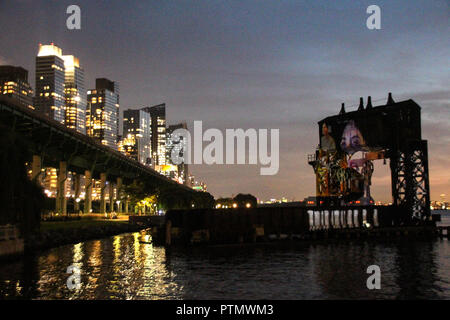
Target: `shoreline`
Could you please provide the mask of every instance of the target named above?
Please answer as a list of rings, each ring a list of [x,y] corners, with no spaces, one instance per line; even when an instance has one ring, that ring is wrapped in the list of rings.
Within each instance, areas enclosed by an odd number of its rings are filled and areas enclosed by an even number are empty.
[[[127,221],[101,220],[90,220],[89,222],[85,220],[69,220],[67,221],[43,222],[41,226],[41,230],[25,239],[20,239],[24,245],[22,251],[0,256],[0,262],[8,262],[20,259],[30,254],[34,254],[44,250],[56,248],[61,246],[68,245],[91,240],[101,239],[121,234],[136,232],[146,229],[148,227],[131,224]]]
[[[10,261],[19,259],[29,254],[33,254],[38,252],[63,246],[91,240],[97,240],[121,234],[136,232],[143,230],[148,229],[148,226],[132,224],[124,220],[98,219],[94,220],[87,220],[82,219],[78,220],[57,221],[42,222],[40,231],[25,240],[23,252],[1,256],[0,262]],[[277,240],[259,241],[255,243],[202,243],[190,244],[194,247],[201,246],[216,247],[229,247],[253,245],[261,246],[268,245],[282,245],[287,243],[308,242],[320,242],[320,240],[330,241],[345,240],[341,238],[345,238],[350,241],[354,236],[346,237],[320,236],[315,239],[297,239],[297,241],[275,239]],[[154,243],[164,245],[161,235],[155,234],[152,232],[155,239]],[[371,237],[363,236],[361,240],[366,240],[370,239],[376,241],[381,240],[379,236]],[[397,238],[409,238],[412,234],[407,236],[403,235],[390,236],[390,240]],[[439,210],[444,216],[450,212],[446,210],[443,212]],[[184,246],[176,242],[175,246]]]
[[[127,222],[105,221],[93,221],[98,223],[98,225],[84,225],[68,228],[58,228],[46,230],[42,230],[37,234],[33,235],[25,241],[25,253],[54,248],[65,245],[74,244],[85,241],[99,239],[125,233],[136,232],[145,229],[146,227],[131,224]],[[51,222],[57,224],[66,222]]]

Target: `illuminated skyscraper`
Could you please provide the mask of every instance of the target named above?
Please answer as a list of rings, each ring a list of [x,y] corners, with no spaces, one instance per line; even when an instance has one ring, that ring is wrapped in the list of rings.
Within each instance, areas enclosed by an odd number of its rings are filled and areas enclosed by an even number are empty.
[[[166,165],[166,122],[165,103],[141,109],[150,113],[151,121],[151,141],[152,161],[155,166],[161,166]]]
[[[187,124],[184,122],[168,126],[167,131],[167,140],[166,144],[167,156],[167,163],[173,165],[177,167],[176,176],[174,176],[175,173],[171,174],[170,177],[173,178],[179,182],[184,184],[188,184],[188,164],[182,163],[177,165],[173,163],[172,158],[172,152],[176,153],[180,157],[186,156],[183,151],[186,147],[187,141],[183,137],[179,137],[179,142],[173,143],[173,134],[175,130],[180,129],[187,129]]]
[[[86,115],[86,134],[99,140],[103,144],[117,150],[117,145],[119,133],[119,88],[117,83],[104,78],[96,79],[96,88],[88,91],[87,94],[88,105]]]
[[[21,67],[9,66],[3,65],[5,66],[0,66],[0,95],[4,95],[9,97],[15,100],[24,106],[34,109],[33,108],[32,98],[33,92],[28,82],[28,71]]]
[[[79,59],[71,55],[63,55],[61,49],[53,44],[47,45],[40,45],[38,55],[36,59],[36,93],[34,102],[36,111],[42,113],[79,132],[85,133],[86,105],[86,94],[84,84],[84,71],[80,66]]]
[[[78,58],[71,55],[63,55],[62,57],[64,61],[65,71],[65,124],[66,126],[84,134],[86,133],[85,121],[86,119],[86,108],[87,104],[86,97],[86,93],[84,85],[84,71],[80,66]]]
[[[64,90],[65,72],[64,62],[61,49],[53,44],[47,45],[40,45],[38,55],[36,58],[36,85],[34,105],[36,111],[45,115],[63,124],[65,121],[65,94]]]
[[[147,165],[151,165],[151,121],[150,114],[143,110],[128,109],[124,111],[123,116],[123,139],[122,137],[123,152],[141,163]]]

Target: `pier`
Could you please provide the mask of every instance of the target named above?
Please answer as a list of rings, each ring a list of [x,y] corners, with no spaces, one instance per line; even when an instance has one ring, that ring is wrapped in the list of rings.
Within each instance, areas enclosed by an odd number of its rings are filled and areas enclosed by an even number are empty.
[[[293,240],[299,240],[367,238],[387,238],[403,236],[434,237],[448,235],[448,228],[437,228],[434,221],[416,223],[412,220],[407,225],[402,218],[404,216],[399,209],[393,206],[351,206],[335,207],[263,207],[253,208],[219,209],[176,210],[167,212],[164,226],[154,227],[155,238],[166,245],[221,244],[233,244]]]

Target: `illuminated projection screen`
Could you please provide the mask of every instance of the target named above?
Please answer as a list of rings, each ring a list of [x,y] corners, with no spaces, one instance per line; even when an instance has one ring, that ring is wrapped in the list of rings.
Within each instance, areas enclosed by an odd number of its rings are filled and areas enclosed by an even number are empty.
[[[420,108],[409,105],[392,107],[388,106],[375,107],[369,110],[362,110],[325,118],[319,122],[320,142],[321,148],[325,150],[334,149],[350,154],[360,151],[376,151],[396,148],[407,140],[421,139],[420,128]]]

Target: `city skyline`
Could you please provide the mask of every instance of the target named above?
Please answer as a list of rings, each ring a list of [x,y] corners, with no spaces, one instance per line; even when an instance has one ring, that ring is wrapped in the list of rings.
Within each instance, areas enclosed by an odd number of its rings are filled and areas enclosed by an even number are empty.
[[[96,78],[94,89],[86,90],[84,86],[84,71],[78,58],[72,55],[63,55],[63,50],[53,43],[47,44],[39,44],[39,50],[36,59],[36,94],[32,97],[33,91],[28,81],[28,71],[21,67],[6,65],[0,65],[0,81],[1,90],[0,95],[4,95],[39,114],[91,138],[112,149],[118,151],[142,164],[150,167],[166,177],[186,185],[190,183],[192,188],[196,187],[198,182],[187,172],[187,166],[177,166],[173,164],[170,155],[173,148],[182,153],[181,145],[186,142],[175,143],[167,140],[166,130],[180,126],[187,130],[185,123],[167,126],[165,110],[165,103],[149,107],[144,107],[139,110],[128,109],[123,111],[123,117],[122,126],[125,136],[119,135],[120,119],[119,109],[120,105],[120,87],[118,83],[105,78]],[[84,192],[80,192],[80,175],[70,171],[67,180],[68,191],[63,192],[71,195],[79,200],[83,197]],[[45,193],[49,196],[54,194],[58,177],[56,168],[45,168]],[[201,190],[206,191],[206,185],[201,181]],[[166,148],[169,143],[171,148]]]
[[[34,68],[30,68],[38,43],[55,43],[80,59],[85,70],[85,87],[90,88],[94,78],[102,76],[116,80],[121,84],[121,118],[124,110],[134,105],[153,105],[164,101],[169,105],[167,118],[169,124],[186,120],[189,128],[194,120],[202,120],[206,126],[222,129],[229,128],[280,128],[280,173],[273,177],[260,177],[256,166],[190,166],[191,170],[207,181],[209,191],[216,197],[227,196],[241,192],[252,193],[260,199],[285,197],[299,199],[314,194],[314,175],[306,160],[306,155],[313,152],[318,142],[317,123],[323,116],[338,114],[341,102],[345,102],[348,110],[356,109],[358,96],[373,96],[374,106],[386,103],[387,91],[392,91],[396,101],[412,98],[422,107],[424,139],[429,139],[431,198],[436,199],[442,193],[449,194],[450,179],[448,154],[450,140],[445,120],[450,117],[448,83],[448,62],[445,58],[449,43],[434,35],[432,27],[441,26],[448,29],[448,25],[441,24],[448,16],[445,10],[446,3],[437,1],[434,7],[423,9],[423,18],[419,25],[413,25],[416,13],[408,12],[409,16],[402,16],[394,32],[390,28],[400,11],[401,4],[392,5],[380,1],[383,12],[383,28],[376,34],[364,29],[364,5],[343,5],[345,11],[332,4],[323,5],[323,17],[314,10],[314,16],[323,23],[314,30],[309,30],[307,22],[315,22],[304,15],[313,5],[284,3],[277,11],[276,22],[283,17],[289,18],[287,24],[301,27],[313,35],[296,35],[275,22],[269,23],[275,30],[269,38],[270,45],[265,52],[256,52],[265,43],[256,37],[263,18],[272,5],[266,3],[251,15],[245,5],[236,9],[238,16],[227,22],[220,13],[218,4],[196,9],[216,14],[218,25],[206,32],[202,27],[214,21],[207,19],[194,24],[195,10],[162,6],[168,12],[166,18],[171,24],[168,33],[175,36],[175,43],[160,41],[157,52],[145,45],[145,38],[164,35],[164,30],[145,28],[149,23],[145,18],[156,14],[144,4],[138,3],[126,9],[137,17],[128,41],[135,50],[119,47],[111,37],[100,37],[101,29],[90,17],[90,5],[82,1],[80,5],[85,18],[81,31],[72,32],[63,28],[66,16],[63,9],[65,2],[54,6],[53,11],[62,13],[51,23],[39,25],[38,13],[26,13],[37,26],[27,41],[3,36],[0,63],[25,67],[33,80]],[[374,174],[373,193],[375,200],[389,201],[390,194],[388,169],[377,163]],[[332,22],[324,23],[325,15],[342,24],[339,32],[351,31],[356,33],[346,44],[355,51],[350,54],[324,33],[331,31]],[[201,45],[175,55],[175,48],[183,47],[180,28],[173,19],[178,16],[186,17],[193,25],[182,25],[183,29],[194,30],[194,44]],[[104,8],[109,29],[114,30],[119,4],[114,2],[111,9]],[[427,41],[433,54],[417,48],[411,40],[414,32],[418,33],[417,41]],[[105,61],[100,61],[99,46],[93,46],[93,35],[108,51]],[[281,49],[277,49],[275,36],[282,34],[293,39],[292,44],[280,41]],[[298,22],[286,11],[292,6],[300,8]],[[362,20],[349,21],[344,19],[357,11]],[[244,30],[242,36],[228,37],[238,26]],[[4,23],[15,24],[12,18],[4,18],[0,25],[8,30]],[[125,58],[134,62],[122,65],[114,62]],[[245,175],[247,181],[240,181],[238,189],[233,181]],[[11,8],[1,5],[1,11],[7,15]],[[246,21],[233,25],[240,16],[247,17]],[[390,62],[380,61],[384,54],[389,54]],[[422,8],[422,2],[414,2],[415,9]],[[34,47],[32,52],[22,49],[18,52],[17,47],[24,48]],[[297,42],[303,37],[307,40],[303,46]],[[119,32],[118,39],[124,40],[126,35]],[[244,44],[249,40],[256,48]],[[19,3],[15,9],[24,10]],[[406,36],[401,40],[397,39],[400,34]],[[324,68],[324,61],[332,62]],[[390,68],[398,66],[397,73]],[[231,53],[229,47],[237,49]]]

